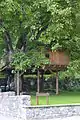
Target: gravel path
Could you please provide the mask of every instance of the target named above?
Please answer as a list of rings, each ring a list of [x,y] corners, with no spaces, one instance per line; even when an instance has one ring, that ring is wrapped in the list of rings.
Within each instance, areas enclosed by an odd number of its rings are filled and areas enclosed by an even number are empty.
[[[72,117],[60,118],[50,119],[46,119],[49,120],[80,120],[80,116],[72,116]]]
[[[64,118],[60,118],[48,119],[42,119],[45,120],[80,120],[80,116],[74,116],[70,117]],[[0,115],[0,120],[14,120],[14,119],[15,118],[7,117]],[[20,119],[15,119],[15,120],[19,120]],[[35,120],[35,119],[34,118],[34,120]],[[41,119],[40,118],[40,120],[41,120]]]

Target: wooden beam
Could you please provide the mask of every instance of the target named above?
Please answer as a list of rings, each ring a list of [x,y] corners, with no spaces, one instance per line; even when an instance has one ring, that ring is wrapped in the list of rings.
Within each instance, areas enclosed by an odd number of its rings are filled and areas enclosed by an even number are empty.
[[[56,95],[60,94],[59,93],[59,89],[58,80],[58,70],[56,73]]]
[[[17,71],[17,95],[21,94],[20,93],[20,89],[19,91],[20,87],[19,89],[20,86],[19,81],[20,83],[19,78],[19,71]]]
[[[40,91],[40,86],[39,85],[40,73],[38,68],[37,77],[37,91],[39,94]]]

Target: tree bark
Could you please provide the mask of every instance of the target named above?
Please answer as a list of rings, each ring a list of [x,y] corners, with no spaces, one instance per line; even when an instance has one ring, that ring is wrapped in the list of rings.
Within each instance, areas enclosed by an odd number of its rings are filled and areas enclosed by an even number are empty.
[[[13,50],[11,38],[9,32],[5,30],[4,34],[4,38],[6,46],[6,51],[8,52],[12,51],[10,52],[13,52]]]
[[[24,31],[19,38],[19,39],[16,45],[16,48],[22,50],[24,53],[26,51],[27,41],[27,28],[25,28]]]

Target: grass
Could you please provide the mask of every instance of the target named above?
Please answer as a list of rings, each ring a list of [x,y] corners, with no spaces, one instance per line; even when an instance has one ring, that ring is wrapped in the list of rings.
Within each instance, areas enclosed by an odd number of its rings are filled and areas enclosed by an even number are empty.
[[[80,103],[80,92],[63,92],[58,95],[50,95],[49,98],[49,105],[60,104],[71,104]],[[39,105],[46,105],[46,97],[39,97]],[[32,105],[36,105],[36,96],[31,96],[31,101]]]

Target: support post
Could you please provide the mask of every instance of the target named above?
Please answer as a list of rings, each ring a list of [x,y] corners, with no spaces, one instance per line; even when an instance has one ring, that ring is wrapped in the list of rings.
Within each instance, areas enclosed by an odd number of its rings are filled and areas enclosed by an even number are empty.
[[[15,72],[14,77],[15,88],[15,94],[17,94],[17,74]]]
[[[37,97],[40,97],[36,95],[36,104],[39,105],[39,98]]]
[[[41,74],[40,81],[40,91],[38,92],[43,92],[44,90],[44,72],[45,71],[41,70]]]
[[[21,94],[20,93],[19,88],[20,90],[19,86],[20,87],[19,81],[20,83],[19,78],[19,71],[17,71],[17,95]]]
[[[58,70],[56,73],[56,95],[60,94],[59,93],[59,89],[58,80]]]
[[[37,76],[38,74],[37,81],[37,91],[39,94],[40,91],[39,80],[40,75],[39,70],[38,68],[38,71]]]
[[[19,78],[19,82],[20,86],[19,84],[20,88],[20,92],[22,92],[22,84],[21,75]]]
[[[47,93],[46,98],[46,102],[48,106],[49,104],[49,93]]]

